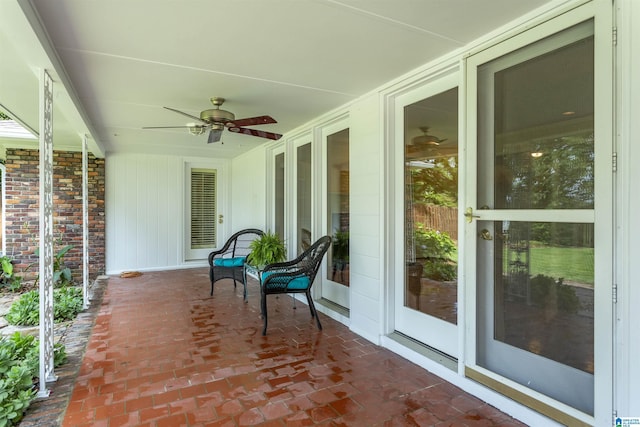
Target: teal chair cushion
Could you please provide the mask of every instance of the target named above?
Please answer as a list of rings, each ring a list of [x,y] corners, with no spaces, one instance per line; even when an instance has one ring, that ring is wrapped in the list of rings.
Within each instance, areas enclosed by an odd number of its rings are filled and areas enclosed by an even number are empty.
[[[214,259],[214,263],[213,261],[214,266],[227,267],[241,267],[243,266],[245,261],[245,257],[235,257],[233,258],[222,258]]]
[[[287,289],[295,290],[306,289],[309,287],[309,278],[306,276],[301,276],[293,279],[287,284]],[[265,272],[262,276],[262,280],[265,281],[267,277],[274,273],[271,272]]]

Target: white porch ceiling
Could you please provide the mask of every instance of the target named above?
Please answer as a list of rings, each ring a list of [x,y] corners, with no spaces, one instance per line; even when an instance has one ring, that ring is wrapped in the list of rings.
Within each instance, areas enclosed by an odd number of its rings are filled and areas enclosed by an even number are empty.
[[[54,79],[62,85],[54,99],[54,141],[79,142],[79,135],[90,133],[94,152],[132,152],[232,158],[269,140],[224,132],[221,143],[206,145],[206,135],[191,136],[186,129],[142,130],[144,126],[184,126],[189,119],[161,107],[172,107],[197,116],[201,110],[212,108],[208,98],[218,96],[228,99],[222,108],[233,112],[237,118],[270,115],[279,123],[253,127],[284,134],[323,114],[349,102],[391,80],[463,46],[550,1],[543,0],[137,0],[0,0],[0,105],[36,131],[38,127],[37,68],[53,68]]]

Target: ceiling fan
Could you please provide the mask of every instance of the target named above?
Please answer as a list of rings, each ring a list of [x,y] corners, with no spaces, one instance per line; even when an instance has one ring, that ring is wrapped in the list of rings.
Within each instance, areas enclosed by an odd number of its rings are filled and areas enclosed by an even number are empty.
[[[410,143],[406,145],[406,156],[411,159],[422,158],[447,157],[458,153],[457,144],[444,144],[447,139],[441,139],[433,135],[429,135],[429,126],[423,126],[419,129],[424,133],[411,139]]]
[[[278,123],[271,116],[261,116],[239,119],[235,119],[235,115],[228,111],[220,109],[226,98],[217,97],[213,97],[209,99],[215,108],[202,111],[198,117],[170,107],[162,107],[168,110],[175,112],[190,118],[196,121],[195,123],[189,123],[184,126],[143,127],[143,129],[187,128],[192,135],[200,135],[209,130],[207,143],[212,143],[220,141],[222,132],[225,128],[230,132],[260,137],[268,139],[277,140],[281,138],[281,134],[254,129],[250,129],[243,126],[249,126]]]

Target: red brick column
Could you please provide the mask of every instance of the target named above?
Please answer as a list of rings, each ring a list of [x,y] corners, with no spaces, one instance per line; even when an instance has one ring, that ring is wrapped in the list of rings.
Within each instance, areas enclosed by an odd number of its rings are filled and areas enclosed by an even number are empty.
[[[16,273],[28,279],[36,277],[38,273],[37,257],[33,254],[38,246],[39,216],[39,154],[38,150],[16,149],[6,149],[6,172],[5,181],[6,203],[5,222],[7,255],[16,260]],[[75,247],[64,256],[64,264],[71,268],[74,280],[79,284],[82,280],[82,152],[54,151],[54,197],[54,229],[55,251],[69,244]],[[88,154],[89,270],[90,280],[105,272],[105,216],[104,212],[105,186],[105,161]],[[25,271],[31,263],[30,271]]]

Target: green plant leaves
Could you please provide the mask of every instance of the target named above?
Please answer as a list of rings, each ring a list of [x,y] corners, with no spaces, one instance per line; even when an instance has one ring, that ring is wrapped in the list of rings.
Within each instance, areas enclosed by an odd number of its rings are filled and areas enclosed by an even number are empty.
[[[13,273],[13,265],[10,258],[6,256],[2,256],[0,259],[0,263],[3,272],[6,277],[11,277]]]
[[[416,257],[423,258],[439,258],[450,259],[456,250],[456,244],[447,233],[427,228],[422,223],[416,223],[416,228],[414,232],[416,249]]]
[[[72,287],[70,286],[57,289],[54,290],[54,320],[56,321],[71,320],[75,318],[78,313],[82,310],[83,301],[82,294],[82,289],[78,287]]]
[[[64,266],[64,257],[70,250],[74,248],[74,245],[66,245],[57,251],[54,255],[53,275],[53,279],[54,287],[60,287],[69,286],[73,285],[71,269]],[[35,248],[34,255],[39,256],[39,248]],[[26,268],[29,269],[33,264]],[[40,279],[38,278],[36,282]]]
[[[22,281],[22,277],[18,276],[14,274],[14,267],[11,258],[5,255],[0,257],[0,286],[6,286],[12,291],[18,290],[21,286]]]
[[[39,324],[39,298],[38,291],[33,291],[22,294],[20,298],[12,304],[8,312],[5,317],[8,322],[13,325],[20,325],[31,326]]]
[[[26,410],[36,395],[36,391],[33,385],[35,378],[38,374],[39,354],[39,342],[33,336],[21,334],[17,332],[9,337],[0,337],[0,427],[17,425],[22,418]],[[58,366],[66,361],[65,347],[58,343],[54,347],[54,366]]]
[[[252,265],[260,267],[278,262],[284,261],[286,258],[286,247],[282,239],[276,233],[266,232],[259,238],[251,242],[250,246],[251,252],[247,258],[247,262]]]
[[[456,250],[456,244],[447,233],[436,231],[438,230],[427,229],[422,223],[417,223],[414,232],[416,258],[421,260],[424,265],[423,276],[436,280],[444,281],[453,280],[457,277],[457,267],[452,258]]]
[[[58,322],[75,318],[82,309],[83,304],[82,291],[81,287],[70,286],[54,289],[53,293],[54,321]],[[39,324],[39,292],[34,290],[23,294],[17,301],[13,303],[5,317],[10,324],[15,325],[35,326]]]

